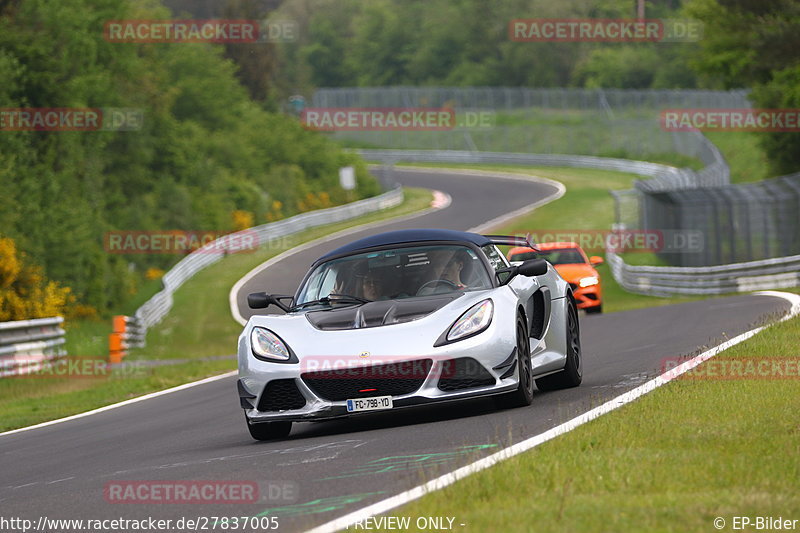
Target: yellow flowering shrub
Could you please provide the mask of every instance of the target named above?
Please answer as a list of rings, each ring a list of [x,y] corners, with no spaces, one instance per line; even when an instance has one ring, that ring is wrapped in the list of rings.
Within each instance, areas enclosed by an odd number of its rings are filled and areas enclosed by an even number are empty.
[[[150,280],[160,279],[166,272],[162,269],[154,267],[149,267],[145,272],[145,279]]]
[[[234,210],[232,214],[234,230],[239,231],[252,227],[254,224],[254,215],[250,212],[243,210]]]
[[[12,238],[0,237],[0,321],[9,321],[48,317],[67,314],[74,301],[70,288],[62,286],[54,281],[46,280],[40,266],[28,263],[23,253],[18,251]]]

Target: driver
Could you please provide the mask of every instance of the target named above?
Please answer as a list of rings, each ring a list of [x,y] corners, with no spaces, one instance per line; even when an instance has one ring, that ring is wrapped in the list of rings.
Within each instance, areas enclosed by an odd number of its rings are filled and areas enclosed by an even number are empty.
[[[464,271],[469,259],[466,253],[462,251],[454,251],[446,249],[433,250],[429,255],[434,266],[434,269],[438,270],[434,278],[423,284],[422,290],[426,293],[434,292],[438,286],[444,287],[446,286],[451,289],[462,290],[467,288],[462,279]]]
[[[448,262],[440,276],[440,279],[450,282],[460,290],[466,288],[466,285],[462,282],[461,275],[464,268],[467,263],[463,253],[461,252],[456,252],[451,260]]]

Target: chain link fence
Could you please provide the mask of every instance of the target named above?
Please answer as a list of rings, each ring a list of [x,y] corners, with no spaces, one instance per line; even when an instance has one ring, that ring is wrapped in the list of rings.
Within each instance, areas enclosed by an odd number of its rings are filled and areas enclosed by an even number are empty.
[[[800,173],[755,183],[696,189],[680,189],[661,191],[647,191],[642,195],[641,226],[645,229],[658,229],[665,228],[702,231],[705,245],[697,252],[674,253],[663,252],[658,254],[666,263],[676,266],[704,266],[753,261],[800,254]]]
[[[617,90],[599,89],[471,87],[457,88],[429,87],[386,87],[382,88],[326,88],[317,90],[311,100],[310,107],[331,109],[354,108],[417,108],[454,109],[456,116],[455,127],[444,131],[427,130],[381,131],[336,131],[334,136],[348,146],[356,148],[419,150],[423,149],[541,154],[570,154],[669,162],[681,167],[672,173],[686,186],[715,186],[729,183],[728,168],[715,146],[698,132],[669,132],[660,127],[660,112],[665,109],[720,107],[732,108],[749,107],[746,91]],[[647,187],[659,190],[671,189],[673,180],[666,178],[653,180]]]

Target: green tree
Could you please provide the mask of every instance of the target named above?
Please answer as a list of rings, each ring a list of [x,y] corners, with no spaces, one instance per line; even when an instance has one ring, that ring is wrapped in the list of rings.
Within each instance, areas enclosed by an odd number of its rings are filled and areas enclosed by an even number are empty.
[[[705,23],[705,32],[700,51],[693,64],[695,68],[709,79],[709,84],[727,88],[744,87],[753,88],[751,99],[756,107],[769,108],[800,108],[800,76],[800,3],[793,0],[689,0],[685,12]],[[773,132],[760,134],[760,138],[770,160],[773,172],[781,174],[797,171],[800,167],[800,133]]]

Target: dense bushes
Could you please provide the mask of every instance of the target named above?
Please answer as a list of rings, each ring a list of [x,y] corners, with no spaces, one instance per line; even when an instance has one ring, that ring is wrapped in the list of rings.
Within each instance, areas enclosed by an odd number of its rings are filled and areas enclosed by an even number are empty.
[[[338,167],[356,163],[358,180],[357,197],[372,195],[379,189],[364,167],[320,135],[304,130],[296,120],[264,111],[235,80],[235,64],[225,59],[220,46],[197,44],[150,44],[110,43],[103,38],[103,23],[108,20],[169,18],[169,12],[152,2],[136,3],[113,0],[24,0],[0,3],[0,107],[134,108],[143,111],[144,123],[139,131],[54,132],[0,131],[0,234],[13,239],[32,265],[42,265],[41,275],[70,288],[76,300],[104,312],[122,297],[133,293],[147,267],[166,267],[175,256],[107,254],[102,245],[106,231],[180,229],[226,231],[240,228],[244,220],[258,224],[316,207],[340,203],[349,199],[338,184]]]

